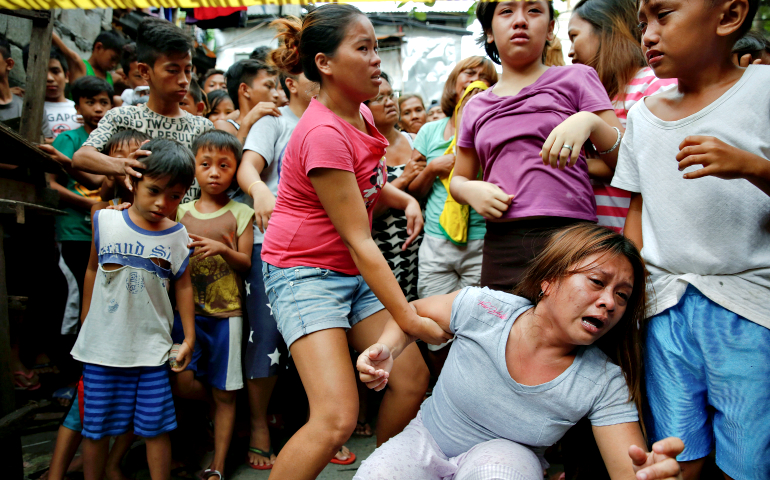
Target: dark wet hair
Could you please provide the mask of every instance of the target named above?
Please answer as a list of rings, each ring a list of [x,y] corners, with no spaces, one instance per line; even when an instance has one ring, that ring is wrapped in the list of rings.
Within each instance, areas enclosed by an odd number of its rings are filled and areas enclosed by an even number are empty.
[[[476,10],[476,16],[481,24],[483,30],[481,34],[477,39],[477,44],[483,46],[490,59],[497,64],[501,64],[498,49],[494,42],[487,43],[487,34],[492,31],[492,21],[496,7],[499,3],[496,1],[482,0],[477,3]],[[549,13],[549,20],[555,20],[555,12],[552,0],[545,0]],[[546,52],[550,42],[546,41],[541,60],[545,61]]]
[[[123,46],[122,50],[121,55],[120,63],[123,69],[125,75],[128,76],[130,69],[130,64],[138,61],[137,48],[135,42],[130,42]]]
[[[210,130],[200,135],[193,140],[192,151],[196,157],[200,149],[219,150],[223,150],[230,151],[233,155],[237,163],[241,163],[243,144],[233,135],[227,132],[219,130]]]
[[[207,95],[209,105],[209,109],[206,115],[207,118],[218,106],[220,103],[226,99],[231,99],[227,92],[223,90],[219,90],[210,91]]]
[[[7,40],[7,39],[1,36],[0,37],[0,55],[2,55],[4,60],[6,60],[11,57],[11,48],[10,44]]]
[[[52,47],[50,53],[49,60],[57,60],[60,64],[62,69],[65,74],[69,72],[69,66],[67,60],[58,48]],[[26,64],[25,67],[26,69]]]
[[[209,79],[208,78],[214,75],[224,75],[225,72],[219,69],[214,68],[210,68],[212,69],[209,69],[203,74],[201,82],[201,86],[205,86],[205,82]]]
[[[111,136],[102,149],[102,152],[107,155],[111,154],[113,150],[122,146],[133,142],[141,145],[146,140],[151,140],[151,137],[144,133],[133,129],[126,129],[124,130],[120,130]]]
[[[196,78],[192,78],[190,82],[189,89],[188,90],[196,104],[204,100],[204,94]]]
[[[168,21],[158,18],[150,17],[143,20],[139,25],[137,33],[136,50],[138,61],[153,67],[160,55],[185,54],[191,54],[193,47],[193,38],[185,32]]]
[[[147,150],[153,152],[149,155],[137,159],[145,165],[142,177],[135,182],[145,178],[155,178],[170,177],[168,186],[183,185],[185,189],[189,188],[195,178],[195,164],[194,157],[190,149],[175,140],[163,138],[156,138],[142,146],[142,150]]]
[[[265,63],[258,60],[246,59],[237,62],[230,67],[225,75],[225,80],[228,93],[233,102],[235,109],[240,109],[238,95],[238,89],[241,84],[251,85],[254,79],[258,76],[260,71],[266,71],[268,75],[275,75],[278,73],[275,68]]]
[[[319,52],[332,57],[345,37],[348,27],[353,21],[361,16],[365,16],[358,8],[348,4],[327,4],[316,9],[305,15],[303,19],[291,16],[275,20],[270,25],[276,27],[279,31],[276,37],[282,39],[282,45],[270,52],[269,59],[279,70],[294,75],[304,72],[305,76],[311,81],[321,83],[322,77],[315,63],[315,57]]]
[[[760,57],[763,51],[770,53],[770,41],[761,33],[757,31],[749,31],[741,38],[736,42],[732,49],[732,53],[736,54],[740,57],[747,54],[751,54],[753,59]]]
[[[112,86],[103,79],[95,76],[84,76],[79,78],[71,84],[71,88],[70,90],[72,98],[76,105],[78,105],[81,98],[93,98],[102,93],[106,93],[111,102],[114,94],[114,90]]]
[[[107,31],[102,31],[95,39],[93,44],[93,48],[95,48],[97,43],[101,43],[104,49],[113,50],[120,53],[126,41],[124,37],[114,30]]]
[[[269,54],[271,50],[271,48],[267,46],[261,46],[256,48],[250,53],[249,59],[254,59],[266,63]]]

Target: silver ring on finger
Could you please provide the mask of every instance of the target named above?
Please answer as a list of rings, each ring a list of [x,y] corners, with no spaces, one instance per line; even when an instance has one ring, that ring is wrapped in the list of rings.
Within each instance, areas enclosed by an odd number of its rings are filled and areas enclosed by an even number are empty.
[[[561,147],[563,149],[567,148],[565,149],[567,149],[571,152],[573,151],[573,147],[570,145],[566,145],[566,144]]]

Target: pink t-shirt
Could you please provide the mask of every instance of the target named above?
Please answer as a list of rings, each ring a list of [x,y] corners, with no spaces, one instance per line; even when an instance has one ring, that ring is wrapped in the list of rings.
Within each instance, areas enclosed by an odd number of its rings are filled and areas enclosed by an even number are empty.
[[[369,132],[368,136],[340,118],[314,98],[297,125],[286,148],[282,164],[277,200],[262,247],[262,260],[280,268],[300,266],[319,267],[350,275],[360,274],[350,254],[323,207],[308,176],[309,172],[316,168],[328,168],[354,172],[369,216],[369,227],[371,228],[373,208],[387,179],[384,152],[389,143],[375,128],[371,111],[362,104],[360,110]]]
[[[594,112],[612,109],[612,105],[594,69],[583,65],[573,65],[561,67],[550,67],[531,85],[522,89],[516,96],[498,97],[492,88],[473,97],[465,107],[461,121],[458,146],[475,149],[481,164],[483,180],[498,185],[505,193],[516,195],[502,219],[515,219],[538,216],[564,217],[592,221],[596,221],[596,206],[585,159],[582,151],[575,166],[561,170],[544,165],[539,154],[546,139],[555,127],[572,115],[580,111]]]
[[[631,193],[611,186],[600,181],[592,180],[592,184],[596,201],[598,224],[606,226],[618,232],[622,232],[630,203]],[[677,79],[658,79],[650,67],[641,68],[630,82],[625,91],[625,96],[622,103],[618,97],[613,99],[614,110],[623,127],[626,127],[627,115],[632,106],[644,97],[675,88],[677,83]]]

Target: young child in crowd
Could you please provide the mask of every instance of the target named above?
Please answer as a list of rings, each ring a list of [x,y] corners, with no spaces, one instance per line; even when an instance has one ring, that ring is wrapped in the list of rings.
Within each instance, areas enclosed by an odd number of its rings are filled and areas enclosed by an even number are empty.
[[[201,83],[203,90],[207,95],[216,90],[227,90],[224,74],[224,71],[217,69],[209,69],[203,75]]]
[[[234,104],[226,90],[218,89],[206,94],[209,102],[209,109],[205,116],[212,122],[225,121],[235,110]]]
[[[235,135],[243,144],[254,122],[266,115],[280,116],[280,112],[276,105],[278,99],[277,86],[278,82],[277,71],[272,67],[257,60],[241,60],[230,67],[225,76],[228,94],[234,104],[234,108],[240,112],[237,119],[218,120],[214,125],[218,129]]]
[[[46,83],[45,108],[45,114],[55,139],[60,133],[80,128],[81,124],[76,119],[77,114],[74,101],[65,98],[65,89],[69,79],[67,61],[58,49],[51,48]]]
[[[65,45],[57,35],[54,39],[54,43],[62,52],[67,59],[70,70],[70,81],[74,81],[83,76],[97,76],[113,86],[111,71],[115,69],[121,59],[122,49],[126,42],[125,38],[115,30],[101,31],[94,41],[92,51],[88,60],[81,59],[77,53]]]
[[[113,134],[122,129],[136,129],[154,138],[167,138],[176,140],[186,147],[191,148],[193,139],[202,133],[213,128],[213,124],[206,119],[189,114],[180,108],[180,104],[187,94],[191,79],[193,39],[183,31],[168,21],[155,18],[146,18],[139,26],[137,36],[137,56],[141,75],[150,85],[150,95],[147,103],[137,106],[122,106],[108,112],[80,149],[74,154],[73,161],[76,168],[95,173],[141,177],[135,169],[144,167],[135,157],[148,154],[141,149],[128,158],[114,158],[100,152]],[[184,196],[183,203],[199,197],[200,191],[194,183]]]
[[[189,113],[196,116],[203,116],[206,110],[206,103],[205,95],[197,81],[194,77],[190,82],[190,86],[186,95],[182,102],[180,102],[180,108]]]
[[[210,465],[202,474],[203,479],[215,476],[221,480],[234,427],[236,391],[243,388],[241,357],[241,343],[243,323],[242,276],[251,269],[251,253],[253,241],[252,223],[254,211],[247,206],[230,199],[226,193],[234,180],[241,157],[241,143],[231,134],[219,131],[210,131],[199,136],[193,143],[195,158],[195,175],[201,190],[201,198],[180,206],[175,217],[184,226],[193,242],[188,245],[195,250],[190,259],[190,270],[195,308],[196,343],[191,361],[184,372],[177,374],[173,380],[175,394],[184,398],[208,400],[210,385],[214,408],[214,456]],[[180,344],[185,337],[185,328],[178,312],[175,316],[172,338]]]
[[[318,91],[318,83],[312,82],[302,73],[294,75],[281,73],[280,82],[289,99],[289,105],[279,108],[280,116],[265,115],[252,126],[244,144],[243,158],[237,174],[240,187],[248,195],[243,202],[254,206],[255,212],[255,225],[252,252],[252,267],[245,280],[250,287],[246,292],[244,300],[249,329],[249,340],[245,348],[244,373],[246,378],[250,405],[251,433],[247,463],[254,469],[270,469],[275,459],[271,446],[266,415],[269,401],[279,373],[281,353],[285,348],[274,318],[268,306],[269,300],[265,291],[261,255],[264,233],[275,206],[281,165],[286,147],[297,124]]]
[[[141,147],[141,145],[151,139],[147,134],[131,129],[119,131],[113,135],[104,147],[104,151],[114,158],[129,158],[130,155]],[[102,183],[100,194],[101,199],[109,205],[117,206],[124,202],[130,204],[133,199],[133,192],[126,188],[124,176],[113,176],[107,175]]]
[[[596,206],[582,145],[589,139],[598,151],[599,158],[614,167],[621,136],[620,125],[605,90],[594,69],[581,65],[548,67],[544,63],[547,46],[554,36],[554,10],[551,1],[478,2],[476,13],[484,31],[479,40],[492,60],[502,65],[503,75],[495,86],[473,97],[465,107],[458,133],[456,165],[450,188],[456,202],[469,205],[487,219],[481,271],[481,285],[507,292],[515,286],[530,260],[538,254],[549,232],[564,226],[583,221],[596,221]]]
[[[184,330],[184,338],[178,350],[172,370],[182,372],[191,360],[195,338],[194,306],[189,261],[188,235],[185,227],[166,218],[175,211],[194,177],[194,158],[187,148],[172,140],[156,139],[142,146],[149,155],[141,158],[144,174],[141,179],[132,178],[134,201],[127,210],[98,210],[93,217],[93,243],[86,277],[81,330],[72,352],[74,358],[83,363],[83,436],[84,476],[86,480],[97,480],[103,475],[110,437],[131,431],[145,438],[150,475],[154,479],[169,478],[171,449],[168,432],[177,427],[167,364],[172,345],[171,334],[174,321],[169,291],[172,282],[178,311]]]
[[[83,125],[76,129],[65,131],[58,135],[50,147],[42,146],[40,148],[53,154],[66,171],[58,177],[49,173],[50,186],[59,193],[65,215],[55,216],[56,238],[61,245],[61,254],[66,264],[73,274],[78,285],[82,301],[83,283],[90,253],[91,237],[91,219],[90,210],[93,205],[101,200],[100,189],[104,180],[104,175],[87,173],[72,167],[71,158],[96,128],[102,118],[112,107],[113,88],[105,81],[97,77],[87,76],[73,82],[71,92],[77,114],[83,118]]]
[[[666,2],[641,1],[638,14],[645,57],[658,78],[676,78],[678,88],[641,100],[631,109],[612,186],[633,192],[624,232],[642,249],[656,298],[647,306],[650,314],[645,347],[646,392],[651,415],[646,415],[651,441],[673,434],[682,438],[686,446],[680,457],[685,479],[698,478],[707,456],[716,449],[716,463],[727,478],[760,480],[770,478],[770,396],[770,302],[770,231],[767,224],[770,207],[770,150],[768,144],[770,101],[770,67],[762,65],[737,66],[730,60],[733,43],[749,30],[758,8],[758,0],[694,0]]]
[[[148,101],[149,89],[148,81],[143,78],[139,68],[138,56],[136,50],[136,44],[132,42],[123,46],[120,62],[126,81],[127,88],[121,93],[121,97],[126,105],[136,105]]]
[[[83,389],[79,389],[74,397],[68,413],[58,431],[55,445],[48,473],[47,480],[63,480],[66,473],[74,466],[72,462],[82,438],[81,398]],[[123,130],[113,135],[105,146],[105,150],[110,156],[118,158],[125,158],[138,149],[143,142],[150,139],[146,135],[134,130]],[[126,480],[120,469],[121,461],[133,442],[135,436],[131,431],[117,437],[109,453],[105,467],[105,480]],[[104,200],[113,199],[112,195],[116,190],[120,190],[121,182],[111,182],[109,177],[102,183],[101,196]],[[91,208],[88,224],[96,211],[122,202],[121,197],[112,200],[95,203]],[[76,85],[85,85],[98,82],[109,87],[106,82],[95,77],[83,77],[73,84],[73,95],[76,90]],[[106,188],[107,183],[111,183],[113,188]],[[133,195],[129,192],[131,196],[127,201],[132,201]],[[78,387],[83,387],[81,382]]]
[[[568,34],[571,41],[569,56],[574,64],[584,64],[594,68],[613,103],[615,112],[624,130],[628,111],[641,98],[676,87],[676,79],[660,79],[656,77],[644,58],[638,36],[637,4],[636,0],[581,0],[576,6],[570,19]],[[630,193],[610,186],[613,170],[594,153],[590,152],[587,162],[597,206],[597,223],[621,232],[630,202]]]

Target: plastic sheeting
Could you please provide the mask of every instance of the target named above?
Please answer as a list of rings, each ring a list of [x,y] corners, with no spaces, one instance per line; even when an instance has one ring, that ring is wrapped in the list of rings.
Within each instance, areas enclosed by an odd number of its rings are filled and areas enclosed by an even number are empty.
[[[431,37],[413,36],[405,37],[402,59],[403,81],[403,93],[420,94],[427,106],[433,99],[440,99],[446,79],[453,68],[460,59],[461,49],[461,37],[452,35]]]

